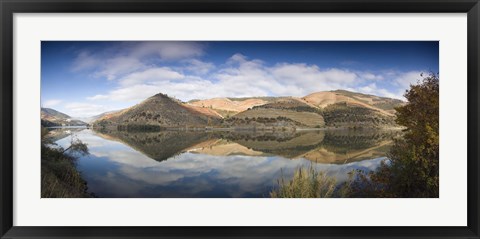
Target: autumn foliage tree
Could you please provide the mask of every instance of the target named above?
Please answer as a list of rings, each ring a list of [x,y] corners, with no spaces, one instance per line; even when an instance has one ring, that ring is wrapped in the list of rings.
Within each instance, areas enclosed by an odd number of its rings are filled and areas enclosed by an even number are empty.
[[[368,197],[439,197],[439,79],[438,75],[433,73],[426,76],[422,75],[423,79],[417,85],[411,85],[410,89],[406,91],[404,96],[408,101],[406,105],[396,108],[396,123],[405,127],[405,132],[402,138],[396,140],[388,155],[388,159],[382,164],[378,170],[367,175],[360,173],[354,191],[355,196]]]

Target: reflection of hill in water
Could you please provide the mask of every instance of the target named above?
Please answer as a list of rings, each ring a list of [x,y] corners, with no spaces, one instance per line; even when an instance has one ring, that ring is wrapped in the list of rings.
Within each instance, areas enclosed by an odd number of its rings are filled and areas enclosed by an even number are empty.
[[[300,156],[309,160],[321,163],[344,163],[381,157],[385,156],[389,148],[393,142],[392,139],[397,136],[401,132],[395,131],[388,131],[362,130],[358,131],[340,130],[326,132],[322,146],[314,150],[308,152]]]
[[[250,139],[243,139],[235,140],[235,142],[239,144],[257,151],[259,151],[288,158],[294,158],[308,151],[313,150],[321,145],[324,139],[325,134],[324,131],[317,131],[313,132],[302,132],[292,133],[287,137],[281,138],[267,137],[269,136]]]
[[[196,144],[209,140],[209,135],[195,132],[182,132],[172,131],[150,132],[138,132],[120,131],[114,130],[110,131],[104,130],[96,131],[98,135],[107,139],[119,141],[126,144],[149,157],[158,161],[163,161],[175,155]]]
[[[186,149],[184,150],[194,153],[198,153],[210,155],[221,156],[243,155],[250,156],[264,156],[265,153],[248,148],[235,142],[230,141],[225,139],[211,139],[213,140],[206,141]]]
[[[167,159],[179,153],[186,151],[196,153],[219,156],[240,155],[256,156],[275,155],[292,159],[303,158],[320,163],[329,163],[340,164],[385,156],[393,137],[399,132],[361,131],[333,130],[328,131],[284,132],[203,132],[181,131],[141,132],[113,131],[100,131],[100,136],[110,139],[117,140],[127,144],[151,158],[160,161]]]
[[[46,136],[48,140],[52,141],[50,142],[55,142],[74,134],[78,133],[86,129],[87,128],[47,128],[48,132],[47,136]]]

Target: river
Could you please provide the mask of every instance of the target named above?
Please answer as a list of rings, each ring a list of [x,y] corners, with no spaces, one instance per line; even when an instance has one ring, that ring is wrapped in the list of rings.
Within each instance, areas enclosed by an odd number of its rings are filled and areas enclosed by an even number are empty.
[[[250,198],[269,197],[269,193],[277,184],[277,180],[282,177],[288,179],[292,177],[295,170],[301,167],[311,167],[324,171],[339,183],[346,181],[350,171],[357,169],[368,171],[375,170],[385,157],[396,132],[369,130],[326,130],[291,132],[202,132],[171,131],[151,132],[95,131],[91,129],[66,129],[58,128],[51,132],[59,146],[68,147],[73,136],[88,145],[90,154],[80,157],[75,165],[87,183],[90,192],[98,197],[115,198]]]

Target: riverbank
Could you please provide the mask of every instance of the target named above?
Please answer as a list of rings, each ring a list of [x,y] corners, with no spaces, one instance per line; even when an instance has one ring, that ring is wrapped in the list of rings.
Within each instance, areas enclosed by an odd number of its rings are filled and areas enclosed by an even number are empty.
[[[47,138],[47,134],[46,130],[42,129],[41,161],[41,198],[78,198],[93,197],[86,191],[88,190],[87,183],[82,177],[80,172],[76,168],[75,161],[77,160],[75,156],[68,154],[67,151],[71,151],[79,152],[84,154],[88,152],[86,145],[80,142],[71,141],[73,142],[66,150],[61,147],[53,147]]]
[[[133,127],[126,127],[124,126],[120,127],[116,126],[102,127],[90,127],[94,130],[108,130],[131,131],[196,131],[221,131],[232,132],[239,131],[237,132],[247,131],[252,132],[256,131],[267,132],[279,132],[283,131],[285,132],[308,131],[315,131],[338,130],[372,130],[393,131],[397,131],[405,129],[404,127],[392,126],[366,127],[299,127],[261,127],[253,126],[255,127],[247,126],[225,127],[199,126],[184,127],[170,126],[155,126],[155,127],[148,125],[136,125]]]
[[[86,192],[88,188],[86,181],[81,176],[80,172],[76,169],[74,161],[77,160],[73,157],[65,154],[60,150],[47,147],[42,147],[41,172],[41,198],[68,198],[91,197],[93,196]]]

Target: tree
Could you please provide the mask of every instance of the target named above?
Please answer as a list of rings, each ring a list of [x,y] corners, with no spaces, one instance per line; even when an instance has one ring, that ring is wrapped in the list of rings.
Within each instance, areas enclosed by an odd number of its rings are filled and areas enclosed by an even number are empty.
[[[406,105],[396,108],[396,123],[405,127],[404,134],[401,139],[396,139],[394,144],[390,150],[387,161],[384,162],[377,171],[370,173],[368,176],[360,174],[358,183],[356,183],[357,189],[353,190],[361,196],[392,197],[438,197],[439,193],[439,78],[437,74],[432,73],[422,79],[417,85],[411,85],[404,95],[408,101]]]

